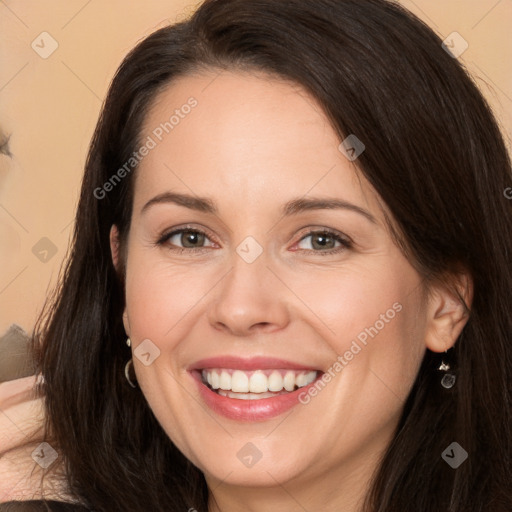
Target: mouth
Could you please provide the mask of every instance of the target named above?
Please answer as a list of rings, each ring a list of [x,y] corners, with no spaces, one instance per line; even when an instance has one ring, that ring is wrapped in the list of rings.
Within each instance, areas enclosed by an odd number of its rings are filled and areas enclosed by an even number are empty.
[[[195,371],[201,379],[202,384],[218,395],[239,400],[259,400],[292,393],[314,382],[322,372],[318,370],[268,369],[245,370],[226,368],[209,368]]]
[[[229,419],[239,422],[256,422],[270,420],[301,404],[301,396],[314,386],[324,373],[324,371],[287,360],[260,356],[245,358],[225,355],[201,360],[196,362],[187,369],[198,387],[199,394],[202,401],[210,410]]]

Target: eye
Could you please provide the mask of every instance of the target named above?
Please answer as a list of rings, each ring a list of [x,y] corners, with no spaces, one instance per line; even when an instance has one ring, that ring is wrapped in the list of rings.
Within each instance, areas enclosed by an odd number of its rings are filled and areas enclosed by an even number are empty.
[[[183,227],[161,235],[156,245],[167,246],[170,250],[181,253],[186,251],[201,252],[215,246],[215,242],[212,242],[207,233],[197,228]],[[345,250],[352,247],[352,243],[350,239],[335,231],[326,229],[311,231],[301,238],[296,245],[300,251],[315,252],[324,255],[334,254]],[[305,242],[310,239],[309,243]],[[209,245],[205,245],[208,241]]]
[[[201,251],[207,247],[212,247],[214,244],[205,246],[205,241],[209,241],[211,242],[207,234],[201,230],[190,228],[181,228],[162,235],[157,242],[158,245],[168,245],[171,250],[179,252],[183,252],[190,249],[192,251],[197,250]]]
[[[340,252],[352,247],[351,241],[340,233],[327,229],[311,231],[298,242],[299,250],[303,250],[316,252],[324,254],[332,254]],[[311,240],[307,243],[304,242],[309,239]]]

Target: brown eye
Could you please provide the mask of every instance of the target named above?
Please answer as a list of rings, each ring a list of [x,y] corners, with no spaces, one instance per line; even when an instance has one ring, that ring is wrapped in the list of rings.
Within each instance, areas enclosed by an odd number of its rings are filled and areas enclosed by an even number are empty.
[[[329,254],[336,253],[340,251],[351,247],[351,242],[334,232],[326,230],[328,231],[312,231],[302,238],[299,242],[299,249],[316,252]],[[312,240],[308,244],[304,243],[308,239]],[[304,244],[301,248],[300,244]]]
[[[208,236],[202,231],[194,229],[184,229],[175,230],[162,236],[157,243],[160,245],[169,245],[171,250],[175,250],[182,252],[187,249],[193,250],[196,249],[202,249],[213,246]],[[204,245],[208,241],[210,245]]]
[[[313,248],[317,249],[334,248],[336,243],[335,239],[332,235],[325,233],[320,233],[312,235],[312,244]]]
[[[204,234],[197,231],[182,231],[179,239],[185,248],[186,247],[193,248],[197,246],[201,246],[202,242],[203,244],[206,238]]]

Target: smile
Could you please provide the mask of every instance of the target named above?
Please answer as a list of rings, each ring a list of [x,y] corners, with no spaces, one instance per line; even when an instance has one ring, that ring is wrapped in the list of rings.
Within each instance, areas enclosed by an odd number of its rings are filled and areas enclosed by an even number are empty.
[[[215,413],[235,421],[250,422],[263,421],[276,417],[301,404],[299,397],[319,380],[324,372],[313,367],[281,359],[262,357],[243,358],[230,356],[221,356],[197,361],[187,369],[196,383],[202,402]]]

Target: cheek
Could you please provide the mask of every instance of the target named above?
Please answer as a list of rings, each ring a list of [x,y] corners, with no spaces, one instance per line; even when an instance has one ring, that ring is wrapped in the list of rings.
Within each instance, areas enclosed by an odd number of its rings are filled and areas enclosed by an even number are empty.
[[[171,265],[161,258],[157,259],[145,254],[142,250],[134,249],[130,256],[127,268],[126,287],[126,298],[127,310],[131,332],[135,339],[143,337],[158,340],[168,337],[171,331],[179,331],[182,326],[187,324],[188,316],[205,296],[208,290],[208,279],[204,271],[189,265]]]
[[[311,310],[311,315],[316,317],[316,323],[323,325],[323,332],[329,340],[337,345],[340,350],[346,347],[346,342],[358,337],[362,343],[376,331],[381,332],[401,316],[402,303],[411,293],[417,281],[413,273],[405,276],[403,268],[399,273],[387,260],[384,264],[348,265],[343,268],[312,272],[296,272],[293,278],[293,293]]]
[[[334,370],[336,374],[342,372],[357,385],[366,386],[372,378],[383,381],[385,385],[389,385],[400,396],[406,395],[416,375],[424,350],[424,326],[421,320],[421,278],[405,259],[395,256],[396,264],[391,257],[372,265],[359,266],[349,265],[337,272],[297,273],[294,280],[294,293],[304,301],[310,311],[308,315],[334,353],[332,364],[339,363]]]

